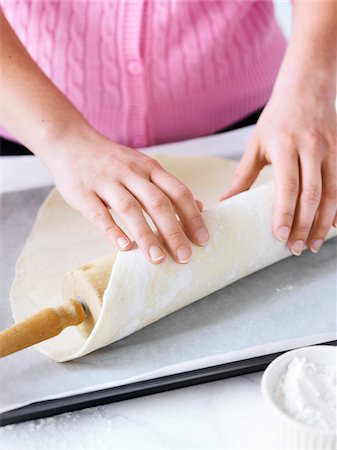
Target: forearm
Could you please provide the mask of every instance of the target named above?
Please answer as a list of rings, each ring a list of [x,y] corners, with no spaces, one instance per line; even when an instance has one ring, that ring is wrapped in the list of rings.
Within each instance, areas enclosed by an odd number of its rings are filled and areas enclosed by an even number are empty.
[[[307,88],[322,92],[334,101],[336,94],[336,8],[335,1],[308,1],[294,0],[293,5],[293,30],[290,40],[275,88],[282,87],[286,83],[288,87],[293,85],[304,90]]]
[[[1,37],[0,58],[0,89],[1,93],[0,108],[0,123],[4,128],[36,154],[42,157],[46,149],[47,143],[53,140],[60,140],[74,129],[86,131],[91,128],[80,113],[70,102],[43,73],[27,52],[17,37],[0,10],[0,33]]]

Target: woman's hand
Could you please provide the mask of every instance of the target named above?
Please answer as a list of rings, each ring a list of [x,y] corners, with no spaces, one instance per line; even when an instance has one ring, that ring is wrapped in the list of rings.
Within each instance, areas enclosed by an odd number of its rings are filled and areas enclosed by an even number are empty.
[[[149,261],[156,263],[163,262],[165,245],[176,262],[187,263],[192,255],[189,239],[198,245],[205,245],[210,238],[199,210],[201,205],[196,202],[188,188],[164,170],[157,162],[141,153],[109,141],[93,129],[74,106],[52,83],[34,62],[13,31],[0,9],[1,50],[0,55],[0,88],[2,95],[0,109],[0,122],[8,131],[37,155],[45,164],[51,173],[59,190],[67,202],[85,216],[104,233],[107,239],[120,250],[128,250],[133,247],[129,238],[112,219],[109,208],[116,211]],[[153,232],[145,220],[142,210],[147,212],[155,224],[159,233],[159,239]]]
[[[273,222],[273,232],[276,238],[287,243],[293,254],[300,255],[306,245],[312,252],[317,253],[321,247],[331,225],[337,226],[336,163],[336,112],[334,104],[334,96],[330,95],[324,84],[320,87],[316,78],[316,85],[290,83],[276,89],[259,120],[241,161],[230,189],[222,198],[223,200],[249,188],[265,164],[272,164],[276,191]]]
[[[120,250],[128,250],[132,248],[132,243],[129,238],[114,221],[108,209],[111,209],[117,213],[129,230],[138,246],[151,263],[161,263],[165,257],[164,246],[168,249],[174,260],[180,263],[187,263],[192,255],[190,240],[199,245],[206,245],[209,238],[208,232],[200,212],[200,202],[197,203],[189,189],[162,168],[158,162],[140,152],[110,141],[93,131],[84,137],[82,133],[76,133],[76,137],[49,145],[48,152],[44,152],[42,158],[51,173],[60,192],[69,205],[78,210],[96,226],[114,246]],[[147,212],[155,224],[160,236],[156,236],[144,218],[143,210]]]
[[[273,232],[276,238],[286,243],[294,255],[301,255],[305,245],[315,253],[319,251],[331,225],[337,226],[336,131],[337,122],[335,105],[336,93],[336,10],[334,1],[318,2],[303,2],[295,0],[293,4],[293,28],[291,37],[272,95],[259,120],[239,166],[236,176],[230,189],[222,198],[227,198],[249,188],[264,165],[272,163],[276,190],[273,224]]]
[[[27,52],[7,21],[0,8],[0,29],[2,39],[0,57],[0,85],[2,96],[0,111],[0,122],[13,135],[37,155],[45,164],[51,173],[59,190],[67,202],[85,216],[104,233],[107,239],[120,250],[128,250],[133,247],[129,238],[112,219],[108,207],[116,211],[149,261],[156,263],[163,261],[165,254],[163,249],[165,245],[176,262],[187,263],[192,255],[189,239],[198,245],[206,245],[209,235],[200,213],[201,205],[195,200],[187,187],[165,171],[157,162],[141,153],[109,141],[93,129],[74,106],[52,83],[39,68]],[[158,229],[160,238],[155,235],[145,220],[142,209],[148,213]]]

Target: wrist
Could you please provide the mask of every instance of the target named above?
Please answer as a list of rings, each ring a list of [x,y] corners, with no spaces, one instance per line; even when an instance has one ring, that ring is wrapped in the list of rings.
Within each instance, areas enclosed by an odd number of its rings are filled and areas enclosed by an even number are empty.
[[[327,101],[335,102],[336,94],[336,70],[335,65],[319,64],[318,60],[314,57],[305,56],[297,49],[289,48],[283,62],[278,76],[274,85],[273,94],[277,96],[280,91],[283,96],[285,91],[292,95],[311,95]]]
[[[280,90],[284,96],[284,90],[300,95],[308,93],[315,97],[323,98],[327,101],[335,102],[336,94],[336,62],[334,54],[330,55],[330,59],[327,55],[323,55],[324,51],[319,52],[313,49],[304,48],[299,42],[294,42],[289,45],[273,90],[273,95],[277,95]]]
[[[47,167],[50,167],[55,161],[64,159],[67,156],[73,154],[76,150],[84,147],[92,141],[100,136],[98,132],[88,124],[82,116],[73,119],[66,122],[42,126],[38,136],[36,137],[32,151],[44,162]]]

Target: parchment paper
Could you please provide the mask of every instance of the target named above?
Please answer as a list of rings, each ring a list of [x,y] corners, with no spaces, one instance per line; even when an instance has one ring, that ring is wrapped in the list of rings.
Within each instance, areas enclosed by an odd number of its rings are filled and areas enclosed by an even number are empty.
[[[214,365],[336,339],[336,238],[325,244],[318,256],[307,252],[299,258],[292,257],[237,282],[143,329],[136,333],[94,353],[67,363],[58,363],[51,361],[33,349],[29,349],[0,360],[0,412],[8,411],[34,402],[67,396]],[[49,189],[44,188],[4,194],[1,203],[0,319],[0,330],[10,326],[12,321],[8,298],[10,286],[14,276],[14,265],[32,225],[38,208]]]

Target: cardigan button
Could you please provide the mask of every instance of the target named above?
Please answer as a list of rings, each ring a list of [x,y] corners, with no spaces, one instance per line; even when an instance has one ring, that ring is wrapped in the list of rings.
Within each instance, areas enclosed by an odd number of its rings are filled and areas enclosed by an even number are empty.
[[[143,66],[141,61],[136,59],[132,59],[134,60],[128,60],[127,65],[127,71],[130,75],[137,76],[141,75],[143,72]]]

